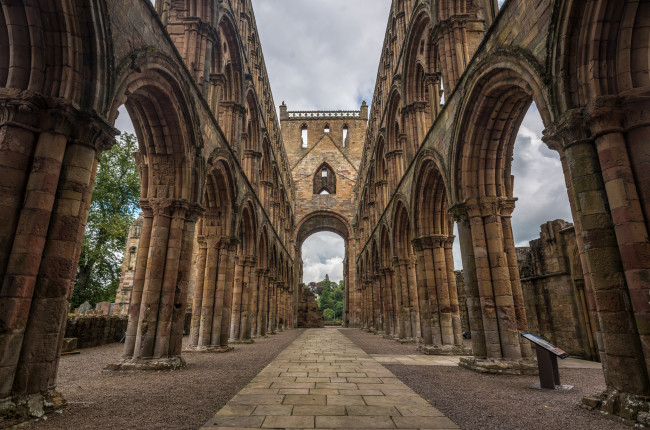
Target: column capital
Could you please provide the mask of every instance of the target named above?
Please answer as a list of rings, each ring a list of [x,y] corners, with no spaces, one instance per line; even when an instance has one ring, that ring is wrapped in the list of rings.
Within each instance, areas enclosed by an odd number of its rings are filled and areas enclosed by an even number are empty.
[[[495,197],[481,197],[468,199],[462,203],[452,206],[449,210],[457,221],[479,217],[484,217],[496,215],[506,217],[510,217],[514,209],[517,198]]]
[[[431,234],[433,235],[421,236],[411,241],[413,245],[416,250],[421,251],[425,249],[431,249],[440,248],[444,247],[446,241],[448,237],[447,235],[435,234]]]
[[[583,109],[576,108],[566,111],[559,117],[557,121],[546,128],[543,132],[542,140],[546,143],[548,147],[559,152],[577,143],[591,140],[591,133],[588,126],[587,117]]]

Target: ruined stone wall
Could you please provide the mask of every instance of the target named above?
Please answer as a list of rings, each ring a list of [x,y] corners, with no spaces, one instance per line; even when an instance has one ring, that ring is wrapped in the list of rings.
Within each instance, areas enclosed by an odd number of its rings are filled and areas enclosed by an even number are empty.
[[[322,312],[318,307],[315,294],[310,290],[301,285],[299,289],[300,293],[300,298],[298,308],[298,328],[319,328],[324,327],[324,321]]]
[[[143,218],[141,213],[130,228],[125,249],[119,287],[116,292],[115,305],[113,309],[113,315],[120,316],[128,315],[129,304],[131,300],[131,296],[135,272],[137,253],[139,245]]]
[[[541,226],[540,238],[530,241],[530,246],[517,249],[517,254],[526,309],[529,331],[546,339],[573,355],[596,360],[598,356],[597,348],[594,343],[595,329],[591,321],[587,308],[582,269],[579,262],[574,225],[559,219],[547,222]]]
[[[120,341],[126,332],[128,321],[128,317],[124,316],[76,316],[74,317],[68,317],[66,327],[65,338],[78,338],[78,348],[88,348],[103,345]]]

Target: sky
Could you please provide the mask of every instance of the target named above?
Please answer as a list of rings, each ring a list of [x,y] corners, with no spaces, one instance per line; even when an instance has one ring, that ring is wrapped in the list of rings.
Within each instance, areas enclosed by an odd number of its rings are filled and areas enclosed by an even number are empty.
[[[331,109],[358,109],[362,101],[371,102],[391,0],[252,0],[262,48],[276,107],[284,100],[290,110]],[[558,155],[547,148],[541,140],[543,125],[536,107],[532,105],[520,129],[515,145],[512,173],[515,177],[514,195],[519,198],[512,218],[513,232],[517,246],[526,246],[528,241],[538,237],[541,223],[558,218],[571,221],[571,216],[564,179]],[[303,243],[304,282],[321,281],[327,273],[331,280],[338,282],[342,277],[342,263],[345,253],[343,239],[333,233],[324,232],[312,235]],[[117,129],[132,129],[126,114],[123,110],[116,124]],[[462,268],[459,246],[456,242],[454,249],[456,269]]]

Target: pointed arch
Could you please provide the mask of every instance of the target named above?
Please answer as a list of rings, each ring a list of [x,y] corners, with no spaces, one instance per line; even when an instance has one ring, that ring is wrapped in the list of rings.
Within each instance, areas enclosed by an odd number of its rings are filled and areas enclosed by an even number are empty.
[[[332,168],[327,162],[323,162],[316,170],[314,174],[313,181],[313,194],[322,194],[325,192],[332,195],[336,194],[336,183],[337,181],[336,174]]]

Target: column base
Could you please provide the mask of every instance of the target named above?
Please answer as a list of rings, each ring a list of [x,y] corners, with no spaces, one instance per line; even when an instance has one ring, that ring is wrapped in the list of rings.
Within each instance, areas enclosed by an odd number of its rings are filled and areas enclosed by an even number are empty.
[[[227,342],[230,344],[250,344],[254,343],[254,340],[252,339],[231,339]]]
[[[131,358],[123,359],[116,363],[107,365],[104,369],[106,371],[140,371],[176,370],[186,366],[185,360],[180,356],[172,356],[174,357],[154,358]]]
[[[387,333],[383,330],[377,330],[374,334],[382,336],[385,336],[386,334]]]
[[[269,335],[274,335],[278,334],[274,331],[271,331],[266,333]]]
[[[606,417],[623,423],[630,426],[640,423],[640,427],[646,426],[650,427],[650,396],[643,396],[620,392],[616,390],[602,392],[600,395],[585,395],[579,405],[584,408],[590,410],[596,410]]]
[[[218,345],[220,346],[211,346],[199,348],[197,347],[189,347],[183,350],[184,353],[224,353],[229,352],[234,350],[234,347],[228,346],[224,346]]]
[[[533,359],[497,359],[481,357],[460,357],[459,366],[481,373],[515,375],[538,375],[538,368],[537,361]]]
[[[457,355],[472,356],[472,349],[461,345],[420,345],[416,350],[426,355],[448,355],[459,356]]]
[[[410,337],[412,338],[396,338],[395,341],[401,344],[414,344],[418,343],[418,342],[417,338],[416,338]]]
[[[50,413],[55,412],[65,407],[67,403],[63,396],[56,391],[52,390],[44,394],[38,393],[38,394],[14,396],[6,399],[0,400],[0,416],[4,419],[3,424],[10,427],[32,419],[40,418]]]

